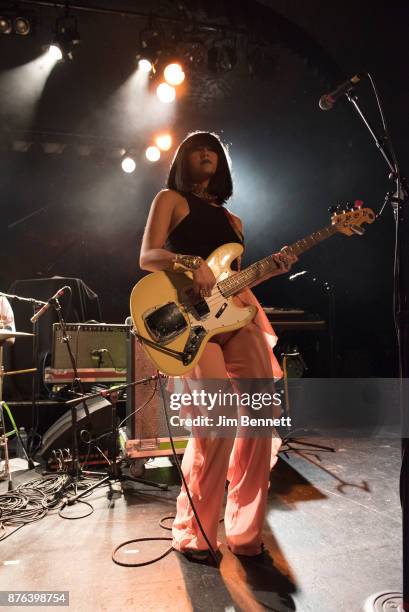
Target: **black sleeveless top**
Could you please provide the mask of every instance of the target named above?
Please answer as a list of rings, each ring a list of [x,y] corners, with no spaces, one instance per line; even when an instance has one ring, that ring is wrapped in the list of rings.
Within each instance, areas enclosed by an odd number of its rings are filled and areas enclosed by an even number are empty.
[[[244,241],[233,228],[223,206],[214,206],[192,193],[182,193],[189,205],[190,212],[173,230],[169,235],[164,248],[176,253],[198,255],[205,259],[218,247],[230,242],[244,244]],[[237,259],[232,264],[232,269],[237,270]]]

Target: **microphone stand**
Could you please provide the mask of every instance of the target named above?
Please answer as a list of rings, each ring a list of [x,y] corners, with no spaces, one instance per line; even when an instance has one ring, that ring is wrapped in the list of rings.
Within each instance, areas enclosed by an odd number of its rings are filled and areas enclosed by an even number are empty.
[[[383,115],[379,98],[372,77],[369,75],[378,103],[384,129],[384,138],[379,139],[359,105],[357,95],[347,92],[346,97],[359,115],[384,159],[390,171],[389,178],[395,185],[394,194],[387,193],[384,204],[391,203],[396,227],[394,294],[394,312],[398,346],[400,389],[401,434],[401,455],[400,496],[402,512],[403,562],[403,601],[399,593],[386,592],[376,594],[367,600],[365,610],[379,610],[379,605],[390,606],[405,611],[409,611],[409,458],[409,440],[408,436],[409,414],[409,391],[404,379],[409,377],[409,309],[408,305],[409,293],[409,250],[405,243],[408,239],[409,231],[408,194],[405,179],[401,175],[399,166]],[[385,148],[385,143],[389,143],[389,152]]]
[[[77,485],[75,489],[75,495],[66,499],[64,505],[71,505],[97,487],[112,480],[122,481],[127,480],[142,483],[163,490],[168,490],[167,485],[157,483],[140,478],[135,478],[123,475],[120,468],[120,461],[118,457],[118,449],[119,433],[116,415],[116,401],[118,392],[153,379],[157,377],[149,377],[139,381],[119,386],[92,394],[84,394],[82,382],[79,376],[75,359],[71,348],[70,341],[58,296],[54,296],[49,302],[56,310],[62,333],[62,341],[66,344],[74,376],[72,383],[72,390],[78,387],[81,395],[71,400],[66,401],[65,405],[71,409],[72,433],[72,452],[71,469],[67,471],[74,479],[76,486],[82,473],[79,464],[78,431],[77,406],[82,403],[90,428],[91,439],[89,443],[92,443],[93,428],[88,407],[87,400],[99,397],[112,397],[111,406],[111,432],[113,436],[111,446],[112,459],[109,463],[107,475],[77,494]]]
[[[84,392],[81,379],[78,375],[77,365],[71,348],[69,336],[67,332],[66,325],[59,300],[56,295],[49,301],[56,311],[62,334],[62,341],[66,345],[73,372],[74,373],[71,390],[75,393],[75,389],[78,388],[84,398]],[[79,457],[78,438],[77,403],[70,405],[71,409],[72,439],[72,452],[71,469],[67,471],[75,480],[77,484],[80,477]],[[89,424],[90,432],[92,439],[93,430],[92,423],[88,406],[85,400],[81,398],[81,403],[83,403],[86,418]]]

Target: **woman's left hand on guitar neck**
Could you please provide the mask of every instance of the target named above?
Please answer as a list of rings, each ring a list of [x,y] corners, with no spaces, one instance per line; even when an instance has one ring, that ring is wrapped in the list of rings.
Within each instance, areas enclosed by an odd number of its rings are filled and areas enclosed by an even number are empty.
[[[288,273],[294,263],[298,261],[298,257],[287,247],[283,247],[279,252],[273,255],[273,259],[279,268],[277,271],[272,274],[272,276]]]

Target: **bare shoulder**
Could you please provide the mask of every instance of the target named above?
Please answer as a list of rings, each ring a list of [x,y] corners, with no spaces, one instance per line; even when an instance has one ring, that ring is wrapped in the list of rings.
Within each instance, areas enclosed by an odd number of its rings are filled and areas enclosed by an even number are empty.
[[[161,207],[170,206],[171,208],[178,204],[179,202],[184,201],[184,198],[177,192],[171,189],[163,189],[156,195],[153,201],[153,205],[156,207]]]

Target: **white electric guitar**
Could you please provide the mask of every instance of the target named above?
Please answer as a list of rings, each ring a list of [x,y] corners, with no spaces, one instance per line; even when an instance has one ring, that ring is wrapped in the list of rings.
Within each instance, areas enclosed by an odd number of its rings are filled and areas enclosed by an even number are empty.
[[[161,372],[175,376],[185,375],[196,365],[211,337],[217,334],[238,329],[254,318],[257,308],[252,305],[244,307],[237,306],[233,301],[233,296],[248,286],[254,286],[269,277],[278,267],[272,254],[239,272],[231,270],[231,264],[243,251],[243,247],[238,243],[228,243],[216,249],[206,260],[217,280],[210,297],[201,298],[193,295],[192,272],[180,273],[162,271],[149,274],[142,278],[132,290],[130,301],[130,309],[137,337],[141,340],[149,356]],[[339,233],[349,236],[355,234],[362,235],[364,231],[361,226],[366,223],[371,223],[376,219],[373,211],[368,208],[353,208],[331,216],[331,225],[304,238],[287,247],[293,253],[298,256],[333,235]]]

